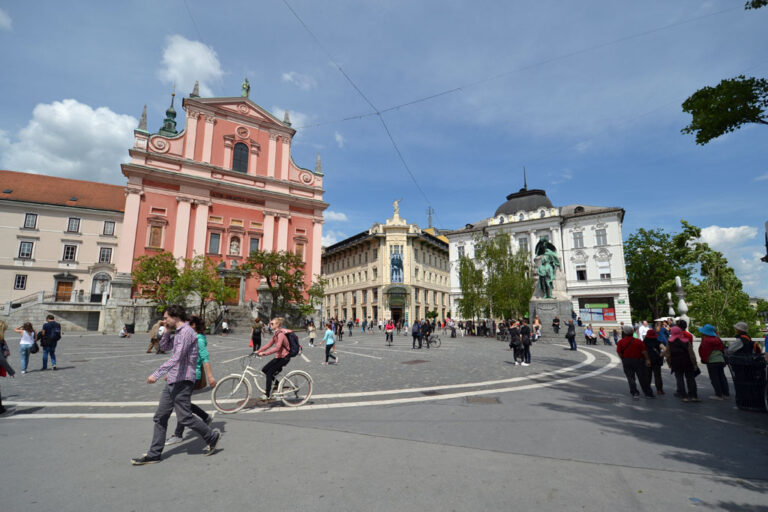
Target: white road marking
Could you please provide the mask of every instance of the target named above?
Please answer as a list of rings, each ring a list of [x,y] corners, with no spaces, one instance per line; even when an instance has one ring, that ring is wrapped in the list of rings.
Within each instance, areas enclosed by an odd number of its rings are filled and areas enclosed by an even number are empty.
[[[582,367],[587,366],[594,362],[596,357],[587,352],[585,361],[569,367],[526,376],[521,376],[505,379],[469,383],[413,388],[331,394],[316,394],[311,397],[318,400],[325,399],[421,393],[427,391],[434,391],[506,384],[539,378],[574,371]],[[27,407],[141,407],[156,406],[158,401],[132,402],[16,402],[10,401],[6,404]],[[518,387],[506,388],[499,390],[485,390],[425,397],[414,397],[418,399],[443,399],[450,396],[470,396],[476,394],[487,394],[493,392],[503,392],[507,390],[533,389],[537,387],[549,386],[561,382],[566,382],[587,378],[580,375],[578,379],[572,377],[567,379]],[[617,356],[609,353],[600,352],[610,359],[610,364],[584,375],[594,376],[605,372],[617,366],[620,361]],[[338,404],[317,404],[310,406],[302,406],[301,409],[318,408],[331,408]],[[74,413],[71,417],[92,417],[87,415],[100,413]],[[367,404],[374,405],[380,402],[353,402],[357,404]],[[43,413],[43,414],[28,415],[42,418],[47,415]],[[70,415],[55,415],[51,417],[70,417]],[[384,401],[380,403],[400,403],[396,402]],[[120,415],[111,415],[107,417],[120,417]],[[130,412],[126,417],[134,417]]]
[[[312,362],[303,354],[303,351],[300,355],[303,360],[308,363]]]
[[[336,350],[340,353],[343,353],[356,356],[376,359],[380,360],[384,358],[380,357],[362,354],[357,354],[357,353],[344,350]]]

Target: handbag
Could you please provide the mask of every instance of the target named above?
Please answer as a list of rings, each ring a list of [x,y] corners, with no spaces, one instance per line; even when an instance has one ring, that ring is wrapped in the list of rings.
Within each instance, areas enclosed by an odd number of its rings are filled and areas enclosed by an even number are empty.
[[[39,352],[40,348],[36,340],[35,340],[29,351],[31,354],[35,354]]]
[[[198,390],[203,389],[207,387],[208,381],[206,372],[204,363],[201,367],[201,374],[200,378],[195,381],[194,390]]]

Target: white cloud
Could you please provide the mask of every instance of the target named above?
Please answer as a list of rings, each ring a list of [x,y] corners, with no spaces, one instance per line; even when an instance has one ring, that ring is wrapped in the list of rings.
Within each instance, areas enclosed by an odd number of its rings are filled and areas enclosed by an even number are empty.
[[[757,228],[751,226],[723,227],[712,225],[701,230],[701,241],[708,243],[714,250],[722,251],[735,245],[743,245],[745,241],[755,238],[758,232]]]
[[[343,148],[345,144],[345,139],[339,132],[335,132],[334,137],[335,140],[339,148]]]
[[[768,297],[768,265],[760,261],[761,257],[765,255],[765,247],[755,244],[759,230],[752,226],[722,227],[714,225],[702,229],[701,240],[708,243],[711,247],[724,255],[728,262],[742,282],[745,292],[753,296]]]
[[[178,91],[185,95],[192,91],[195,81],[199,81],[200,87],[200,95],[204,97],[213,97],[212,85],[219,82],[224,74],[216,53],[212,48],[198,41],[191,41],[180,35],[172,35],[167,38],[167,44],[163,52],[162,62],[164,66],[157,72],[162,83],[175,84]]]
[[[558,173],[559,174],[550,173],[550,182],[554,185],[560,184],[564,183],[573,179],[573,171],[567,168]]]
[[[348,219],[347,215],[342,212],[337,212],[329,210],[323,214],[325,220],[330,221],[346,222]]]
[[[347,238],[347,235],[343,232],[331,230],[324,230],[322,237],[322,246],[327,247],[336,243],[341,240]]]
[[[302,74],[294,71],[282,74],[282,80],[289,83],[293,84],[302,90],[306,91],[315,88],[317,84],[316,80],[311,76]]]
[[[766,173],[762,175],[755,178],[755,181],[763,181],[768,180],[768,173]]]
[[[5,133],[0,133],[0,167],[11,170],[41,173],[64,177],[116,183],[124,182],[120,169],[120,163],[128,161],[128,150],[133,144],[133,131],[139,121],[131,116],[118,114],[105,107],[93,108],[71,98],[49,104],[39,104],[34,108],[32,119],[19,133],[16,141],[11,141]]]
[[[0,30],[12,30],[12,20],[10,16],[2,9],[0,9]]]

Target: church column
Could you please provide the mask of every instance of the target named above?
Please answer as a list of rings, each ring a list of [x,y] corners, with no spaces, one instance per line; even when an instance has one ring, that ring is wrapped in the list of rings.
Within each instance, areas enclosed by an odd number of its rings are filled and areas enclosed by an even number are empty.
[[[140,187],[133,187],[129,185],[126,188],[125,210],[122,223],[119,242],[120,249],[117,253],[117,272],[130,274],[135,250],[140,203],[143,192]]]
[[[205,255],[206,249],[207,225],[210,202],[198,201],[196,203],[196,214],[193,244],[193,256]]]
[[[231,169],[230,161],[232,163],[232,150],[234,143],[234,138],[230,136],[228,137],[224,137],[224,152],[223,161],[220,166],[227,169]]]
[[[192,200],[190,198],[178,196],[177,199],[177,207],[174,238],[173,253],[175,259],[186,257],[191,205]]]
[[[312,247],[312,254],[311,261],[312,263],[310,271],[313,274],[321,275],[321,257],[322,235],[323,219],[315,219],[313,222]],[[310,276],[314,279],[314,275]]]
[[[274,234],[274,220],[275,212],[268,211],[264,211],[263,232],[263,242],[262,251],[273,252]]]
[[[205,120],[205,127],[204,136],[202,157],[202,161],[206,163],[211,163],[211,158],[213,138],[213,132],[216,121],[214,117],[206,115]]]
[[[196,144],[196,136],[197,124],[200,112],[198,112],[187,110],[187,119],[184,154],[184,158],[189,159],[194,159],[194,152]]]
[[[284,213],[280,213],[278,218],[277,233],[277,251],[287,251],[287,245],[289,226],[289,215]]]
[[[281,136],[282,143],[282,147],[281,168],[279,179],[286,180],[290,179],[289,178],[290,142],[290,138],[286,135]]]
[[[256,141],[251,140],[250,145],[250,157],[248,163],[248,171],[247,171],[249,175],[257,175],[257,158],[259,154],[259,146],[254,142]]]
[[[269,135],[268,158],[267,177],[275,177],[275,171],[276,149],[276,140],[279,134],[275,132],[270,132]]]
[[[536,256],[535,252],[535,248],[537,241],[535,238],[535,231],[531,230],[529,230],[529,248],[531,253],[531,257],[532,261],[535,260]]]

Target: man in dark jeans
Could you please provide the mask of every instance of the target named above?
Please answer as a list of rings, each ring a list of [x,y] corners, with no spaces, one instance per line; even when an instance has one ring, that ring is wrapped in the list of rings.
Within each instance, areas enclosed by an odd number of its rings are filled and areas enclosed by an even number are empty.
[[[430,348],[430,342],[429,338],[432,331],[432,327],[428,320],[421,325],[420,333],[422,339],[425,341],[427,350]]]
[[[265,393],[261,398],[264,400],[270,400],[273,389],[273,383],[277,374],[290,362],[290,344],[287,337],[286,330],[282,327],[285,319],[281,317],[276,317],[269,323],[275,334],[268,343],[257,351],[257,356],[265,356],[275,354],[275,358],[269,362],[262,368],[262,372],[266,377],[266,382]]]
[[[418,348],[421,349],[422,345],[420,334],[420,324],[418,320],[414,320],[412,327],[412,335],[413,339],[412,344],[412,349],[417,349],[416,344],[418,341]]]
[[[50,355],[50,358],[53,370],[57,370],[56,365],[55,350],[58,342],[61,338],[61,327],[59,323],[55,321],[53,315],[49,314],[46,318],[46,322],[42,327],[41,331],[42,337],[41,343],[43,351],[42,371],[47,369],[48,356]]]

